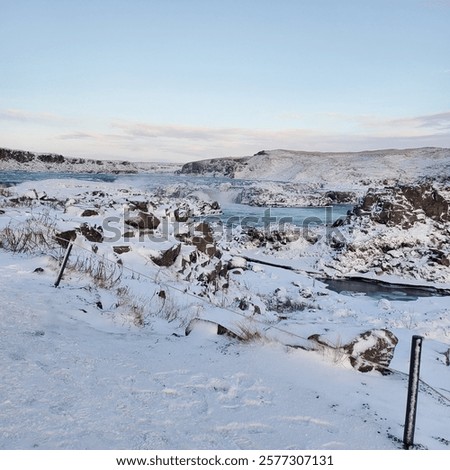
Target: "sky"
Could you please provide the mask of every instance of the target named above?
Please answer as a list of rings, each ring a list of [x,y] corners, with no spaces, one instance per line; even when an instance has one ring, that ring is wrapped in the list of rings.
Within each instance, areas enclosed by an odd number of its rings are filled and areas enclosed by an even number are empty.
[[[342,151],[433,146],[450,148],[450,0],[42,0],[0,0],[0,147],[59,153],[67,156],[142,161],[171,161],[184,162],[208,158],[251,155],[263,149]]]

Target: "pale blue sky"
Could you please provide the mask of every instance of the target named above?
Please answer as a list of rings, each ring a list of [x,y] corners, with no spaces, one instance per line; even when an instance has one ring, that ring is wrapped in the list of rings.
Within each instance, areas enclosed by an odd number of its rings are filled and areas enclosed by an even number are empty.
[[[253,154],[261,149],[284,148],[296,150],[359,150],[391,147],[450,146],[450,0],[79,0],[0,0],[0,146],[76,156],[138,160],[166,160],[187,161],[192,159]]]

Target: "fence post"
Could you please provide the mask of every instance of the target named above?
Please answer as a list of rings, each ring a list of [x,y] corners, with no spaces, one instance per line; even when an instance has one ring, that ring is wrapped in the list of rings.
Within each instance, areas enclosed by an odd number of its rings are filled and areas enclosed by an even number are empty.
[[[404,443],[404,449],[408,450],[413,446],[415,426],[417,407],[417,403],[419,387],[420,362],[421,358],[422,345],[423,337],[416,335],[412,337],[411,349],[409,378],[407,402],[403,443]]]
[[[54,287],[58,287],[62,278],[63,274],[69,258],[73,245],[73,241],[69,241],[66,251],[60,270],[56,281],[54,285]]]

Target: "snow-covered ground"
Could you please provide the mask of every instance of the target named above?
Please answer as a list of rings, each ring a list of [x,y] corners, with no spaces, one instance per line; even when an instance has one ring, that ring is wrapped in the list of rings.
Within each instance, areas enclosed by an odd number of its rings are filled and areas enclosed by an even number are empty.
[[[304,250],[301,258],[289,250],[255,247],[239,230],[230,238],[216,240],[205,225],[183,222],[184,216],[197,217],[218,212],[217,206],[198,197],[170,197],[114,183],[55,180],[35,181],[0,190],[0,311],[2,327],[0,338],[0,449],[398,449],[402,446],[411,335],[418,334],[425,336],[415,443],[421,448],[449,450],[450,440],[450,368],[446,354],[450,346],[449,297],[426,297],[410,302],[378,300],[368,296],[336,294],[304,270],[319,265],[316,258],[330,252],[312,250],[311,260],[307,255],[308,241],[293,241]],[[374,371],[362,373],[352,367],[343,346],[367,330],[390,330],[398,339],[389,376]],[[64,250],[53,237],[69,230],[76,230],[76,241],[60,288],[53,287]],[[242,255],[296,267],[297,271],[246,261]],[[217,335],[217,325],[213,321],[240,335],[245,341],[226,335]],[[316,348],[309,338],[316,334],[331,347]],[[25,236],[27,253],[18,253],[21,241]]]

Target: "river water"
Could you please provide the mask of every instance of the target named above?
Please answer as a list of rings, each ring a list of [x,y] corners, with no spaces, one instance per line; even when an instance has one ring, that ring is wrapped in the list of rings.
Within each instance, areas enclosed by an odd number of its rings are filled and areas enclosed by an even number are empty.
[[[237,195],[245,186],[257,184],[255,181],[238,180],[221,177],[208,177],[179,175],[167,173],[157,174],[130,174],[125,175],[78,173],[40,173],[17,171],[0,172],[0,184],[8,186],[22,183],[28,181],[34,181],[50,179],[65,179],[69,178],[88,181],[111,182],[121,182],[129,186],[133,186],[151,191],[162,191],[169,186],[180,185],[197,190],[213,200],[219,200],[223,212],[219,216],[223,222],[229,223],[234,221],[238,224],[248,221],[248,226],[263,226],[269,219],[272,226],[282,229],[284,224],[290,224],[299,227],[306,225],[327,225],[344,216],[352,206],[348,205],[337,205],[326,207],[257,207],[236,203]],[[407,301],[415,300],[419,297],[433,295],[426,291],[398,286],[389,287],[371,283],[346,280],[337,280],[327,282],[329,289],[351,295],[367,295],[374,298]]]
[[[111,182],[120,182],[129,186],[133,186],[151,191],[160,191],[164,188],[178,186],[187,187],[199,193],[204,193],[205,197],[219,202],[222,209],[221,221],[243,220],[256,227],[265,226],[265,221],[269,218],[282,228],[284,223],[300,227],[306,223],[318,225],[331,224],[337,219],[346,215],[352,205],[336,205],[325,207],[258,207],[241,204],[236,202],[242,189],[250,185],[256,185],[255,181],[232,179],[224,177],[208,177],[173,174],[169,173],[139,174],[119,174],[68,173],[9,171],[0,173],[0,184],[7,185],[14,185],[29,181],[37,181],[51,179],[65,179],[70,178],[88,181]]]

